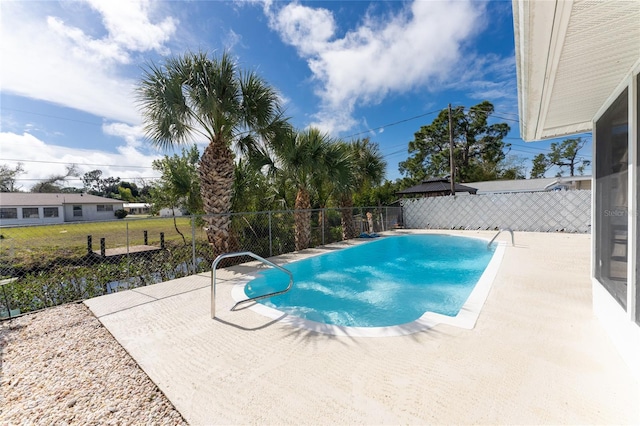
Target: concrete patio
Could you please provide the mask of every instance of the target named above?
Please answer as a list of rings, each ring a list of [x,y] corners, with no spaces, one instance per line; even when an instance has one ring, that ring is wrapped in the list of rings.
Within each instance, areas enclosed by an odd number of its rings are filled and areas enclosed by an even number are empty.
[[[515,233],[515,248],[508,244],[489,296],[472,331],[442,324],[421,332],[399,337],[354,337],[329,335],[298,328],[245,309],[232,312],[231,287],[246,280],[255,267],[245,264],[218,271],[217,319],[210,318],[210,273],[198,275],[91,299],[84,302],[170,400],[190,424],[562,424],[640,424],[640,387],[591,311],[591,285],[589,277],[590,234]],[[432,231],[491,239],[496,232],[474,231]],[[272,259],[278,263],[323,252],[322,248]],[[497,239],[505,244],[510,238],[505,233]]]

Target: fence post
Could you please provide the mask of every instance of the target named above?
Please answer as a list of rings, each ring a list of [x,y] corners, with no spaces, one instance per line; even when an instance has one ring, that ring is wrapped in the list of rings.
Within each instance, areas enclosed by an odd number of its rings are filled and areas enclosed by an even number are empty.
[[[269,256],[271,257],[273,256],[272,237],[272,220],[271,213],[272,213],[269,209],[268,213],[268,217],[269,241]]]
[[[388,230],[389,226],[389,225],[388,206],[384,206],[384,227],[383,231],[384,231]]]
[[[8,298],[6,292],[5,285],[8,283],[2,283],[1,285],[3,290],[3,294],[5,299],[6,308],[7,306],[8,318],[10,319],[12,318],[11,309]]]
[[[196,252],[195,233],[195,229],[196,217],[195,215],[191,215],[192,235],[192,262],[193,274],[196,274],[197,270]]]
[[[322,245],[325,245],[325,213],[326,209],[322,209],[320,213],[321,213],[321,223],[320,223],[322,235]]]
[[[89,235],[87,237],[87,247],[88,255],[91,255],[93,251],[92,248],[92,237],[93,236]]]
[[[130,266],[131,261],[130,256],[130,246],[129,235],[128,222],[126,222],[126,230],[125,228],[126,236],[127,257],[127,279],[131,279]]]
[[[161,249],[164,249],[165,247],[165,245],[164,232],[161,232],[160,235],[160,241]]]
[[[100,252],[102,257],[105,257],[106,255],[106,240],[104,237],[100,239]]]
[[[148,231],[146,230],[143,231],[144,239],[144,245],[148,245]]]

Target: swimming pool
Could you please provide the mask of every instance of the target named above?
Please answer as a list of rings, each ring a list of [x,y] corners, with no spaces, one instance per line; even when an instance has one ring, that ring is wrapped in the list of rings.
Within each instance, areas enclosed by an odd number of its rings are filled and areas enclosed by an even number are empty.
[[[262,300],[252,308],[272,317],[281,317],[286,313],[288,321],[302,327],[332,334],[371,335],[407,334],[443,322],[468,328],[472,328],[487,295],[504,247],[493,245],[487,250],[487,241],[483,239],[439,234],[414,235],[388,236],[341,250],[334,251],[284,265],[294,276],[295,284],[289,293]],[[242,295],[235,291],[234,298],[238,300],[280,290],[288,284],[288,278],[282,272],[270,269],[262,271],[242,288]]]

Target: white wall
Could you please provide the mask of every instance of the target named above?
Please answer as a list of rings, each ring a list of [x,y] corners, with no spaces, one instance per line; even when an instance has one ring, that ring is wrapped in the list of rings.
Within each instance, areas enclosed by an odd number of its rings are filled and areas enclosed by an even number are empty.
[[[17,219],[0,219],[0,226],[14,226],[27,225],[50,224],[64,223],[64,215],[62,206],[53,206],[37,207],[29,206],[28,208],[38,208],[38,217],[23,217],[23,207],[2,206],[6,208],[15,208],[17,212]],[[58,211],[58,217],[44,217],[44,207],[49,208],[56,208]]]
[[[82,216],[73,216],[73,205],[69,204],[64,204],[64,222],[91,221],[96,221],[113,220],[116,218],[114,212],[119,209],[123,209],[123,204],[113,204],[113,211],[105,211],[97,212],[97,204],[77,204],[82,207]]]
[[[159,216],[162,217],[170,217],[177,216],[175,217],[183,216],[182,211],[178,208],[173,209],[169,208],[162,208],[159,212]]]

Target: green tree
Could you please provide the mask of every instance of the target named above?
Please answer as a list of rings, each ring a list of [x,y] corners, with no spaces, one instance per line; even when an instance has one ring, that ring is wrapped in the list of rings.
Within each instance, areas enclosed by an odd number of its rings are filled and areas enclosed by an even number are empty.
[[[171,148],[183,144],[197,135],[205,137],[209,142],[202,155],[199,166],[200,182],[204,209],[209,223],[207,234],[214,256],[230,251],[230,214],[232,203],[234,168],[234,147],[241,153],[250,153],[259,142],[271,142],[285,124],[277,92],[254,72],[243,72],[226,52],[219,58],[210,58],[204,53],[188,53],[182,56],[169,58],[163,66],[151,64],[147,67],[137,89],[137,93],[144,120],[144,129],[153,144],[161,148]]]
[[[135,199],[130,188],[127,188],[120,186],[118,188],[118,199],[128,202],[132,202],[136,200]]]
[[[17,192],[21,189],[16,184],[17,176],[24,173],[24,168],[22,163],[18,163],[15,168],[11,168],[5,164],[0,165],[0,192]]]
[[[97,169],[85,173],[82,177],[82,181],[84,186],[84,190],[88,193],[94,195],[102,195],[104,190],[102,184],[102,176],[103,172]]]
[[[505,158],[504,149],[511,146],[503,141],[511,128],[505,123],[489,124],[489,119],[494,111],[494,106],[489,101],[484,101],[466,110],[461,106],[452,108],[451,121],[453,125],[454,147],[454,162],[456,173],[456,181],[466,182],[497,179],[501,173],[500,164]],[[399,171],[408,178],[411,184],[416,184],[427,178],[450,174],[449,148],[450,144],[448,109],[443,109],[432,123],[421,127],[409,144],[408,150],[411,157],[399,164]]]
[[[170,157],[166,155],[160,160],[154,160],[152,164],[153,169],[161,173],[161,177],[152,185],[151,194],[154,205],[158,208],[184,209],[193,214],[202,213],[203,209],[200,187],[198,167],[199,159],[199,152],[195,144],[189,149],[183,148],[180,156],[176,154]]]
[[[359,207],[365,207],[383,205],[389,205],[397,201],[398,198],[395,194],[403,188],[399,181],[391,181],[387,180],[381,185],[370,186],[363,189],[354,194],[354,206]]]
[[[121,181],[119,184],[119,188],[123,188],[129,190],[134,200],[138,198],[140,196],[140,192],[138,187],[136,183],[129,182],[125,181]]]
[[[541,153],[535,156],[532,161],[532,170],[530,176],[531,179],[543,178],[550,166],[547,158],[545,154]]]
[[[582,175],[587,167],[591,164],[590,160],[583,159],[578,156],[579,152],[585,145],[587,141],[581,138],[574,139],[567,139],[559,143],[554,142],[550,144],[550,151],[547,155],[541,154],[536,155],[533,159],[531,178],[535,178],[544,177],[545,173],[552,167],[558,167],[559,170],[556,176],[561,177],[565,168],[569,168],[569,176],[575,176],[576,172]]]
[[[343,233],[343,239],[348,239],[356,237],[357,233],[353,219],[354,194],[380,184],[385,174],[386,164],[377,144],[371,142],[368,138],[351,141],[346,146],[350,161],[347,173],[343,174],[336,179],[338,197],[341,210],[341,222]]]
[[[186,209],[192,214],[202,213],[203,205],[201,195],[198,170],[199,156],[198,148],[194,145],[188,150],[184,147],[180,156],[176,154],[170,157],[165,155],[163,159],[153,161],[152,165],[153,169],[161,173],[160,179],[154,183],[150,192],[154,211],[158,211],[163,208],[178,209]],[[175,214],[173,214],[174,228],[182,237],[186,245],[186,239],[178,228]]]
[[[309,247],[311,239],[311,194],[315,189],[314,185],[329,175],[329,168],[337,166],[339,146],[326,134],[314,127],[303,131],[297,131],[290,129],[277,140],[273,144],[271,152],[264,150],[261,156],[255,156],[255,167],[268,166],[268,175],[274,180],[280,184],[284,184],[295,191],[294,211],[294,233],[296,250],[301,250]],[[282,198],[286,200],[286,194],[281,194]],[[278,188],[282,188],[279,184]]]
[[[85,173],[81,178],[83,183],[85,192],[93,195],[102,196],[110,198],[118,198],[120,193],[119,190],[119,186],[121,185],[119,177],[108,177],[104,178],[102,177],[103,173],[101,170],[97,169]],[[123,182],[125,188],[129,187]]]
[[[269,184],[267,177],[256,168],[248,161],[240,159],[235,166],[232,205],[233,212],[248,212],[269,210],[271,206],[269,202],[268,192],[270,191]]]

